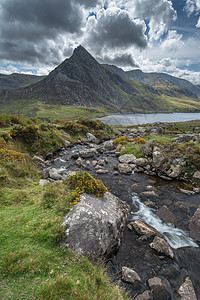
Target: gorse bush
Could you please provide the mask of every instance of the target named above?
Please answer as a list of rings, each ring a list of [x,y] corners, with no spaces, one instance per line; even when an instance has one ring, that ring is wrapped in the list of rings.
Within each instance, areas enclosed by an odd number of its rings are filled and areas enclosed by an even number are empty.
[[[119,144],[123,144],[127,143],[131,142],[129,143],[145,144],[146,142],[145,140],[139,137],[137,137],[133,139],[131,139],[126,136],[125,137],[121,136],[119,137],[117,137],[114,141],[114,143]]]
[[[35,141],[39,139],[39,127],[36,125],[30,125],[26,126],[17,126],[12,129],[10,133],[11,137],[15,139],[18,139],[24,142],[29,144],[33,144]]]
[[[96,197],[100,198],[106,191],[107,193],[107,189],[104,185],[101,180],[97,180],[90,175],[90,174],[86,172],[82,172],[78,171],[75,175],[69,176],[68,180],[67,178],[67,183],[70,187],[79,191],[82,193],[87,192],[85,193],[94,194]]]

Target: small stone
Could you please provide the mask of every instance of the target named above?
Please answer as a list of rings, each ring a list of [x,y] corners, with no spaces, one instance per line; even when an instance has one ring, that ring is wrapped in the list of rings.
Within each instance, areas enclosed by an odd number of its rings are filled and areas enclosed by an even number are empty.
[[[155,236],[153,241],[149,246],[153,249],[154,249],[160,253],[164,254],[169,257],[173,259],[174,257],[174,252],[170,245],[162,238],[157,236]]]
[[[141,279],[137,273],[132,269],[126,267],[122,267],[122,279],[123,281],[131,284],[136,288],[138,288],[139,287],[141,283]]]
[[[119,172],[117,171],[113,171],[112,175],[113,173],[113,176],[118,176],[119,174]]]
[[[120,173],[125,174],[131,174],[133,169],[133,167],[129,164],[122,164],[122,163],[118,165],[118,169]]]
[[[109,170],[103,169],[99,169],[95,172],[98,174],[108,174],[109,172]]]
[[[193,180],[198,181],[200,180],[200,171],[196,171],[193,176]]]
[[[64,143],[65,148],[67,148],[71,146],[71,143],[70,142],[65,140]]]
[[[62,175],[59,174],[57,169],[55,168],[53,168],[49,170],[49,177],[55,180],[61,180],[62,179]]]
[[[39,185],[42,186],[43,186],[49,183],[49,181],[44,179],[40,179],[39,181]]]
[[[89,133],[87,133],[86,136],[87,136],[87,140],[91,143],[99,144],[100,142],[93,134]]]
[[[148,238],[156,236],[156,235],[160,235],[156,229],[142,221],[138,220],[136,220],[132,222],[127,225],[128,229],[132,231],[134,230],[140,235],[144,235]]]
[[[93,166],[96,166],[97,164],[97,160],[93,160],[92,163]]]
[[[180,287],[178,291],[178,294],[181,300],[197,300],[197,299],[194,288],[192,282],[189,277],[186,277],[183,283]]]
[[[81,165],[83,161],[81,157],[79,157],[75,162],[76,165],[80,166]]]
[[[138,294],[134,299],[135,300],[153,300],[153,298],[152,294],[148,291],[144,291],[142,294]]]
[[[145,191],[141,193],[140,192],[139,197],[158,197],[158,195],[154,192],[156,191]]]

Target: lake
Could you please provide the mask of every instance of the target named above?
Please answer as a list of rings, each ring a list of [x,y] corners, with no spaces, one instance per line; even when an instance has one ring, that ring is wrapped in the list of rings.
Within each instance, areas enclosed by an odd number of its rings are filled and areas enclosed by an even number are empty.
[[[168,113],[170,114],[164,113],[158,113],[154,114],[119,114],[111,115],[100,118],[98,119],[105,123],[109,125],[124,125],[124,126],[150,123],[159,122],[180,122],[194,120],[200,120],[200,113]]]

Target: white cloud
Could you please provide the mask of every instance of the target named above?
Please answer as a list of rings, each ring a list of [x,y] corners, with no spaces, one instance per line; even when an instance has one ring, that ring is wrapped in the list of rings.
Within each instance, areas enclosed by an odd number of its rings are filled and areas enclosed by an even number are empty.
[[[192,13],[197,12],[200,10],[200,0],[186,0],[186,3],[184,8],[188,15],[189,17]]]
[[[184,42],[182,40],[182,34],[178,34],[175,30],[170,30],[166,38],[162,43],[161,45],[161,49],[165,50],[169,52],[174,52],[178,50],[179,50],[184,47]]]

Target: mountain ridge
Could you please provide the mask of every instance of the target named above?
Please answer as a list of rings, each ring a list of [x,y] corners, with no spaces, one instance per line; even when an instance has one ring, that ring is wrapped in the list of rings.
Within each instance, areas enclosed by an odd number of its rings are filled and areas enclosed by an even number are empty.
[[[154,80],[157,75],[153,74],[148,76],[140,70],[135,70],[126,72],[116,66],[104,65],[99,64],[93,56],[82,46],[78,46],[74,51],[71,57],[66,59],[39,82],[34,83],[29,86],[16,89],[0,91],[0,104],[10,103],[14,105],[15,101],[26,101],[30,103],[37,100],[45,104],[52,104],[69,106],[88,107],[103,107],[114,112],[153,112],[188,111],[193,111],[200,110],[200,103],[198,95],[189,90],[176,85],[171,81],[167,85],[168,80],[163,78]],[[147,78],[151,84],[141,81]],[[158,83],[159,79],[163,83],[159,85],[152,83]]]

